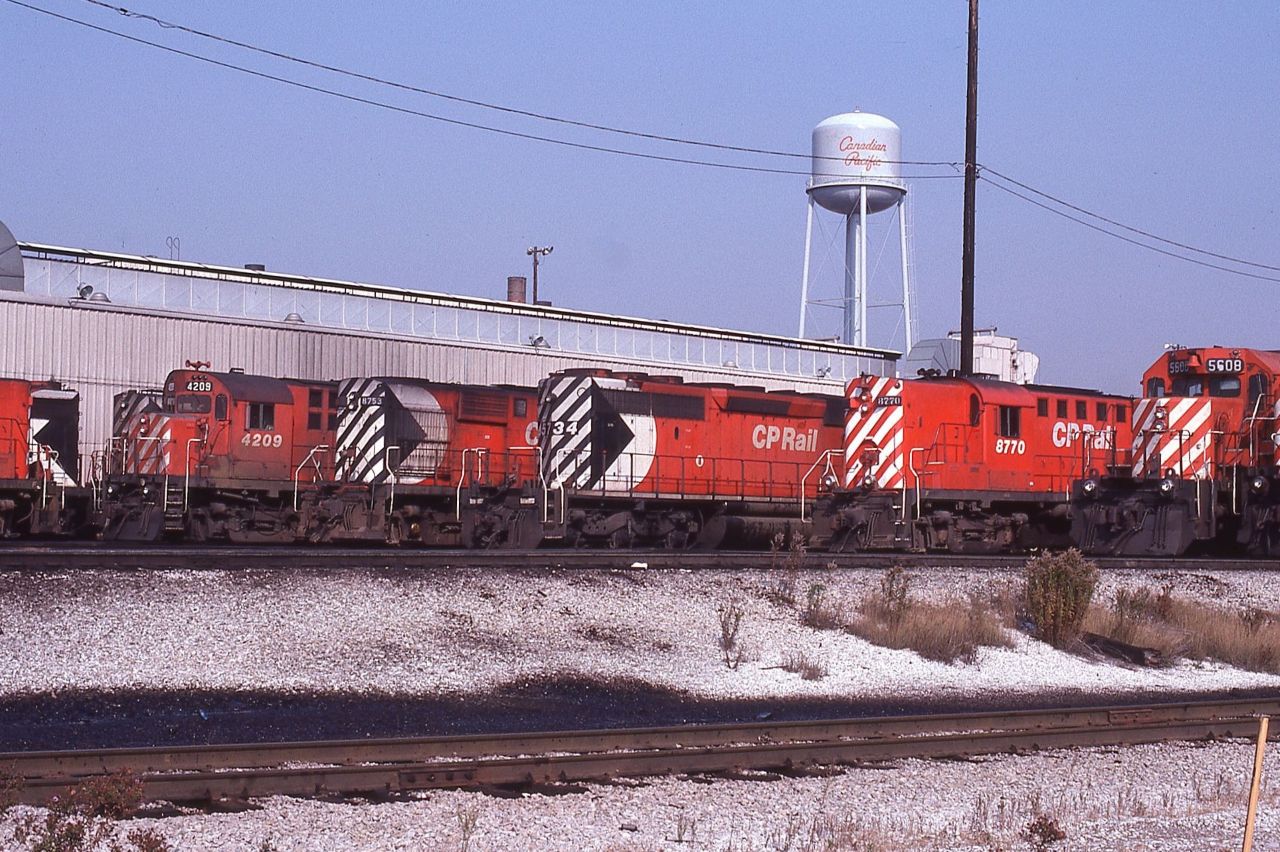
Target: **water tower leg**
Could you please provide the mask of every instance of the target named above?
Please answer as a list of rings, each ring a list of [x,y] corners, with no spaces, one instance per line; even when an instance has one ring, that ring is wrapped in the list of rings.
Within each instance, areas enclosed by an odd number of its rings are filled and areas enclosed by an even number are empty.
[[[901,258],[902,295],[905,343],[904,356],[909,352],[913,343],[913,328],[909,286],[906,209],[906,199],[905,194],[900,201],[898,206]]]
[[[805,337],[811,250],[811,239],[814,210],[814,202],[810,195],[808,202],[807,218],[804,248],[804,261],[802,277],[802,286],[800,302],[799,327],[797,337],[802,339]]]
[[[860,293],[857,280],[858,218],[855,212],[851,212],[846,216],[845,281],[843,305],[844,317],[843,342],[856,345],[858,308],[857,300]]]
[[[867,206],[867,186],[861,186],[860,193],[858,256],[858,286],[859,324],[858,345],[866,346],[868,337],[867,330],[867,239],[866,228]]]

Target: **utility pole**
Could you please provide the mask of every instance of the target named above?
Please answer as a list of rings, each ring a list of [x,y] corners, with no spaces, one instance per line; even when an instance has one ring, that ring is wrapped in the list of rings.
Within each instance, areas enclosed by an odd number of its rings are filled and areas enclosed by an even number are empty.
[[[532,302],[534,306],[538,306],[538,270],[540,257],[548,255],[553,251],[554,246],[539,247],[535,246],[527,249],[527,255],[532,256],[533,260],[532,289]]]
[[[964,182],[961,310],[961,375],[973,375],[974,341],[974,245],[976,184],[978,169],[976,158],[977,135],[978,39],[978,0],[969,0],[967,97],[966,102],[966,136]]]

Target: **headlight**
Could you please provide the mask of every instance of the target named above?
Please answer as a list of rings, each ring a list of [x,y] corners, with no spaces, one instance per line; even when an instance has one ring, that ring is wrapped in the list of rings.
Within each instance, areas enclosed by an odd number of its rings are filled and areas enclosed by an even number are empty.
[[[1264,477],[1258,476],[1253,478],[1250,484],[1251,490],[1256,494],[1260,495],[1264,493],[1268,490],[1268,480]]]
[[[828,490],[834,490],[838,483],[838,479],[834,474],[828,473],[823,476],[821,480],[821,485]]]
[[[1098,482],[1093,479],[1088,479],[1083,483],[1082,488],[1083,493],[1087,496],[1091,496],[1094,495],[1098,487]]]
[[[1161,482],[1159,486],[1160,493],[1167,496],[1173,492],[1175,488],[1175,481],[1170,478],[1164,478]]]
[[[144,486],[142,489],[143,496],[148,496],[151,494],[151,490],[150,486]]]
[[[867,473],[863,480],[863,486],[869,489],[875,487],[877,483],[874,474]]]
[[[110,495],[114,494],[116,491],[115,485],[109,485],[106,490],[106,493]]]

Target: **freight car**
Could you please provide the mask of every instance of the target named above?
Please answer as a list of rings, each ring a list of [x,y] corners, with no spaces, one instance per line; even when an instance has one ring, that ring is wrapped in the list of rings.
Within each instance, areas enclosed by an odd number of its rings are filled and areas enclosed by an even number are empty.
[[[467,505],[468,529],[484,532],[467,541],[474,546],[532,547],[551,543],[581,546],[697,548],[761,548],[777,534],[801,530],[803,495],[816,491],[816,481],[806,481],[823,449],[838,445],[845,404],[842,398],[724,385],[685,383],[679,378],[579,369],[556,372],[540,384],[538,401],[541,465],[539,481],[491,499],[475,496]]]
[[[118,421],[108,457],[112,461],[97,518],[102,539],[150,542],[165,537],[195,541],[224,540],[240,543],[290,542],[304,537],[307,524],[300,509],[300,497],[333,480],[332,449],[337,415],[337,383],[280,379],[237,372],[212,372],[206,364],[188,362],[187,367],[168,374],[157,407],[146,393],[116,397]]]
[[[531,388],[445,384],[415,378],[353,378],[342,382],[337,393],[341,401],[336,432],[337,487],[317,493],[308,538],[313,541],[380,541],[442,546],[462,545],[464,503],[478,500],[496,508],[485,516],[488,523],[505,523],[500,508],[507,494],[537,481],[537,447],[536,392]],[[467,534],[469,540],[481,540],[490,533],[473,523]]]
[[[54,381],[37,382],[15,379],[0,379],[0,539],[21,535],[60,535],[76,532],[85,521],[91,493],[79,484],[79,394]]]
[[[940,550],[983,553],[1070,545],[1069,493],[1073,481],[1110,461],[1116,446],[1128,444],[1130,398],[1071,388],[1015,384],[979,378],[932,375],[910,380],[872,376],[857,377],[846,387],[849,406],[841,447],[825,454],[822,481],[824,492],[814,509],[813,546],[838,551],[881,549]]]
[[[1102,555],[1177,556],[1192,551],[1222,553],[1242,550],[1257,555],[1275,556],[1280,550],[1280,480],[1277,469],[1277,445],[1280,441],[1280,404],[1276,396],[1280,381],[1280,352],[1218,346],[1195,348],[1172,347],[1142,375],[1143,396],[1134,407],[1132,443],[1121,457],[1097,476],[1082,477],[1075,485],[1074,537],[1085,552]]]

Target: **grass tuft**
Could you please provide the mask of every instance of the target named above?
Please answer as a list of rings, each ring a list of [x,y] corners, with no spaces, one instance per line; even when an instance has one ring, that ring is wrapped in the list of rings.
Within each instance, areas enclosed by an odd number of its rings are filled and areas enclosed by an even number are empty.
[[[966,601],[954,600],[938,603],[916,601],[910,594],[910,578],[902,568],[895,568],[886,573],[877,592],[867,596],[859,606],[856,616],[846,627],[847,631],[875,644],[891,648],[912,650],[927,659],[949,663],[975,661],[979,647],[1010,647],[1012,643],[997,613],[975,595]]]

